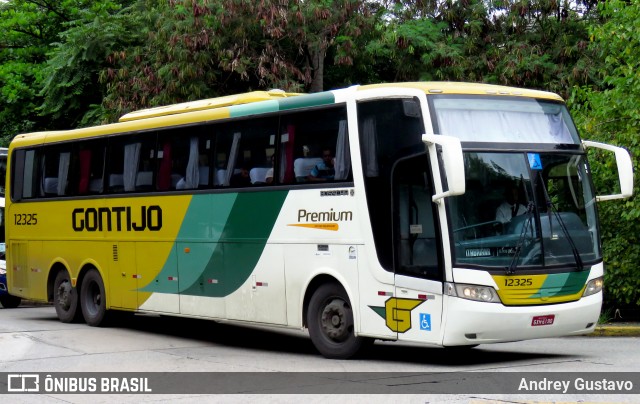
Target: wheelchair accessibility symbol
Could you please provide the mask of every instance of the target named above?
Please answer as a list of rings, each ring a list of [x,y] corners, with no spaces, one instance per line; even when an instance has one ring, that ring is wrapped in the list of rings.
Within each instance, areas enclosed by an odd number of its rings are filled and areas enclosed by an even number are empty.
[[[427,331],[431,331],[431,323],[430,314],[424,313],[420,313],[420,329],[423,330]]]

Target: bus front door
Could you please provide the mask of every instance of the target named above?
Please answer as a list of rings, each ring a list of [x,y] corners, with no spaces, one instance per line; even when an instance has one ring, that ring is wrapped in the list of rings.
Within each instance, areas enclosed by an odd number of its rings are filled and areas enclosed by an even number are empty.
[[[438,344],[441,339],[442,297],[442,287],[443,273],[441,259],[441,239],[438,229],[437,209],[432,201],[433,187],[428,165],[428,156],[423,153],[399,160],[394,167],[393,176],[393,186],[394,204],[393,213],[395,248],[395,299],[396,309],[395,314],[398,340]]]

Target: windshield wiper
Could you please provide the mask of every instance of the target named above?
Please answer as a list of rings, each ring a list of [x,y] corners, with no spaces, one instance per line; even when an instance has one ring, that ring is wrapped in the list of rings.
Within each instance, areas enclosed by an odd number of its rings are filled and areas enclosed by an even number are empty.
[[[533,202],[529,201],[526,214],[527,216],[521,232],[515,247],[515,251],[511,261],[509,265],[506,269],[508,275],[514,274],[517,266],[517,262],[520,256],[524,242],[525,237],[529,227],[530,227],[533,215],[533,210],[535,209],[535,205]]]
[[[543,180],[541,172],[539,172],[540,177],[539,177],[542,188],[544,193],[545,201],[549,218],[549,227],[550,237],[553,237],[552,220],[551,213],[553,213],[560,226],[561,229],[569,244],[573,254],[575,262],[579,271],[583,270],[584,266],[578,250],[575,244],[573,239],[569,233],[563,220],[549,197],[548,192]]]

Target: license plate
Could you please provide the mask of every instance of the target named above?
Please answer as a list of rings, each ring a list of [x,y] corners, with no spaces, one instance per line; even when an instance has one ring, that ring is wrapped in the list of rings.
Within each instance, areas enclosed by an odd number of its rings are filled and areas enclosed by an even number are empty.
[[[541,326],[550,325],[554,323],[555,315],[547,315],[543,316],[536,316],[532,318],[532,322],[531,325],[534,326]]]

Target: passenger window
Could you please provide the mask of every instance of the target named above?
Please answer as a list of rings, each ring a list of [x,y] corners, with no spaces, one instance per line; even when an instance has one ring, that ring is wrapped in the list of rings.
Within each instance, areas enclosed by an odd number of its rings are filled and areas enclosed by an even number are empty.
[[[156,186],[159,191],[174,190],[205,188],[210,186],[210,171],[209,156],[211,149],[211,126],[200,128],[194,128],[188,127],[168,130],[160,133],[159,140],[158,163]]]
[[[275,130],[277,126],[277,118],[272,116],[267,118],[238,122],[222,125],[216,129],[215,167],[216,166],[215,185],[226,187],[264,186],[267,182],[267,175],[272,167],[272,157],[275,152]]]
[[[77,173],[74,177],[72,187],[78,195],[99,194],[103,192],[104,155],[105,155],[106,143],[104,140],[93,140],[79,143],[78,147],[74,152],[72,172]]]
[[[41,188],[37,185],[40,183],[40,174],[39,163],[41,159],[39,157],[42,149],[31,149],[23,150],[16,150],[14,155],[12,171],[13,179],[12,195],[15,200],[30,199],[38,196]]]
[[[281,162],[279,176],[281,183],[330,182],[350,181],[352,179],[350,154],[345,106],[327,108],[286,114],[282,117],[280,158]]]
[[[72,155],[71,150],[71,144],[64,144],[66,145],[42,147],[40,155],[40,187],[38,195],[41,197],[52,197],[69,195],[69,183],[71,160]]]
[[[154,170],[157,160],[156,138],[155,134],[144,134],[146,135],[126,136],[111,139],[109,147],[109,165],[107,181],[108,190],[110,193],[129,192],[146,192],[154,190]]]

